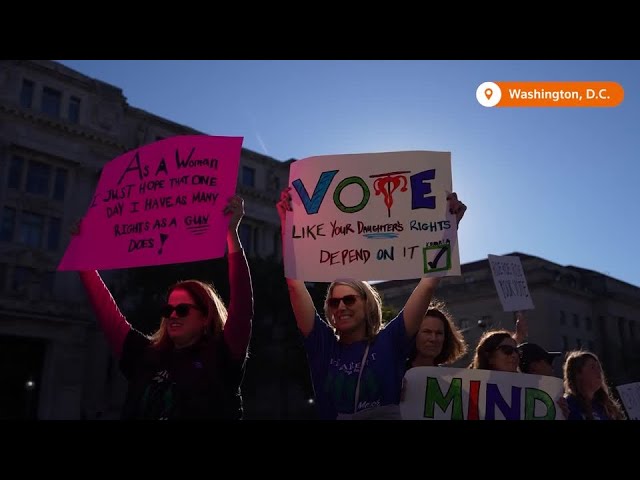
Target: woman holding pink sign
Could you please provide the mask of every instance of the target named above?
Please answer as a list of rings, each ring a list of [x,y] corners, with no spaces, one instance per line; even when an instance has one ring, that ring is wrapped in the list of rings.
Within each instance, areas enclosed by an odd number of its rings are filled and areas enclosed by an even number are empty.
[[[253,312],[253,293],[247,261],[238,236],[238,226],[244,214],[244,202],[238,195],[229,200],[224,212],[231,216],[227,236],[230,294],[230,303],[228,311],[213,286],[197,280],[188,280],[176,283],[169,288],[167,302],[162,308],[162,318],[158,329],[150,338],[134,329],[120,311],[108,289],[97,271],[82,271],[80,277],[88,294],[90,302],[114,354],[120,361],[120,368],[129,382],[129,386],[122,414],[122,419],[240,419],[242,415],[240,389],[251,331]]]
[[[325,321],[318,314],[303,280],[286,278],[292,307],[298,328],[303,336],[313,383],[319,419],[400,419],[399,405],[406,360],[433,294],[439,282],[439,278],[430,277],[421,279],[400,313],[382,328],[382,303],[379,294],[368,282],[352,279],[339,279],[332,282],[328,289],[324,304]],[[289,187],[282,192],[277,206],[284,233],[287,212],[292,209]],[[453,193],[448,196],[449,209],[459,222],[466,210],[466,206]]]

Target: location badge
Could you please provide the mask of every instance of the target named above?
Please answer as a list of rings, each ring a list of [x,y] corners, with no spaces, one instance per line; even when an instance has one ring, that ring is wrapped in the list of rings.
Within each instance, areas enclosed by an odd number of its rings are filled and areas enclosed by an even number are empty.
[[[490,82],[484,82],[477,88],[476,93],[476,97],[479,103],[483,106],[488,107],[492,107],[497,105],[500,101],[502,95],[499,87],[496,83]]]

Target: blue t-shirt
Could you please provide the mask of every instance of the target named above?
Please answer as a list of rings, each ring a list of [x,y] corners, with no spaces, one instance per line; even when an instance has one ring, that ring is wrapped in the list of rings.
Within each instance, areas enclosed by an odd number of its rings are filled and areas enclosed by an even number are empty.
[[[346,344],[339,343],[332,328],[316,313],[314,326],[304,342],[314,387],[319,418],[335,420],[338,414],[354,414],[355,391],[367,340]],[[357,411],[386,405],[399,404],[402,381],[405,371],[405,362],[413,340],[407,336],[402,312],[382,329],[371,344],[362,375]]]

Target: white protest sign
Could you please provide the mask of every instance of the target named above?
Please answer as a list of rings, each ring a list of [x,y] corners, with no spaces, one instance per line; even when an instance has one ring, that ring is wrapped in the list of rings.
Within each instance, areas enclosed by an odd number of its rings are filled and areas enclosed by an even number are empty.
[[[636,382],[617,386],[616,388],[627,412],[629,419],[634,420],[640,420],[640,382]]]
[[[488,255],[488,257],[496,289],[502,305],[505,312],[514,311],[528,310],[535,309],[529,291],[526,278],[521,263],[520,258],[516,256],[504,256]]]
[[[431,276],[460,275],[460,266],[455,215],[449,212],[446,197],[452,190],[450,152],[413,151],[312,157],[291,163],[290,180],[293,212],[287,212],[284,243],[285,273],[286,277],[310,281],[329,282],[341,277],[370,280],[410,279]]]
[[[402,419],[411,420],[564,420],[564,416],[556,402],[563,394],[563,381],[556,377],[486,370],[439,367],[415,367],[406,371],[404,394],[400,407]]]

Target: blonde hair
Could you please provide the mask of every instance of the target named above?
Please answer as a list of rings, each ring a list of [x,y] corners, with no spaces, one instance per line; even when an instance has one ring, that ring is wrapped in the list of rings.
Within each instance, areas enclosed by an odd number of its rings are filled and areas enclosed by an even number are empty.
[[[626,419],[619,404],[614,397],[610,393],[601,363],[596,355],[592,352],[581,350],[569,352],[566,358],[563,368],[563,378],[565,393],[575,396],[586,416],[588,420],[593,420],[593,412],[591,402],[588,401],[579,390],[577,386],[577,376],[583,369],[587,360],[592,359],[600,366],[602,382],[601,387],[594,393],[593,400],[602,405],[609,419],[620,420]]]
[[[379,333],[382,323],[382,303],[380,295],[376,289],[366,282],[353,279],[339,279],[332,282],[328,288],[324,303],[324,309],[325,317],[331,326],[335,329],[333,317],[329,308],[328,301],[335,286],[342,285],[347,286],[355,290],[365,301],[365,337],[369,340],[373,339]]]
[[[187,280],[178,282],[168,288],[167,299],[174,290],[184,290],[193,298],[194,304],[198,306],[206,316],[206,325],[202,335],[209,335],[215,338],[221,335],[228,316],[227,310],[222,300],[213,285],[196,280]],[[167,333],[167,325],[168,319],[162,318],[160,326],[150,338],[153,347],[160,349],[170,348],[173,344]]]

